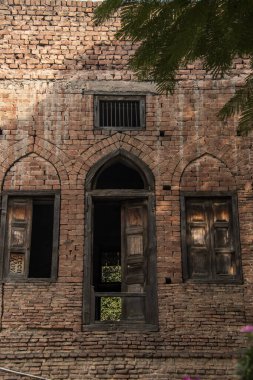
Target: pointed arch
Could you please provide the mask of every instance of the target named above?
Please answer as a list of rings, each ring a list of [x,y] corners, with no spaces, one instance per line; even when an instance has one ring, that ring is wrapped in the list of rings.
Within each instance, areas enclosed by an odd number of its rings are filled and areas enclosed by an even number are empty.
[[[136,156],[128,152],[123,149],[119,149],[105,156],[95,163],[89,171],[86,178],[86,188],[88,191],[94,189],[95,186],[100,175],[107,169],[108,169],[117,163],[129,168],[137,173],[143,182],[143,188],[147,190],[154,190],[154,177],[152,172],[148,166],[140,159]]]
[[[59,188],[61,187],[59,174],[55,166],[49,161],[35,152],[31,152],[24,155],[15,160],[4,173],[2,184],[2,190],[23,190],[27,188],[33,188],[46,189],[46,190]],[[37,186],[37,182],[41,183]]]
[[[21,140],[11,146],[7,154],[4,155],[4,159],[0,159],[0,180],[2,185],[6,174],[11,167],[17,162],[23,158],[33,153],[36,154],[43,159],[49,162],[56,170],[61,181],[64,181],[65,183],[68,178],[68,166],[71,166],[71,161],[67,154],[53,144],[49,141],[38,137],[29,136]]]
[[[180,179],[180,189],[187,191],[232,191],[236,190],[236,185],[235,180],[231,172],[224,162],[218,158],[213,155],[208,153],[205,153],[192,160],[186,165],[181,174]]]
[[[84,312],[83,317],[85,325],[96,324],[108,320],[112,321],[111,326],[113,330],[120,323],[136,326],[141,326],[147,328],[156,328],[157,320],[156,289],[156,251],[155,228],[154,199],[154,178],[150,169],[137,157],[122,149],[118,149],[103,157],[94,164],[89,171],[86,178],[86,207],[87,211],[86,222],[85,250],[86,254],[84,258]],[[107,279],[106,274],[108,270],[117,274],[113,281]],[[117,176],[122,177],[117,184]],[[138,187],[133,183],[137,179]],[[109,303],[104,303],[105,298]],[[101,187],[101,178],[103,179]]]

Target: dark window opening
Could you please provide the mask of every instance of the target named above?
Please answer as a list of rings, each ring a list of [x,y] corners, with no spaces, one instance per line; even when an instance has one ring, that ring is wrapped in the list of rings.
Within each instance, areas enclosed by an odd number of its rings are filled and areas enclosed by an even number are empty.
[[[120,291],[121,277],[121,221],[121,214],[120,203],[99,203],[94,204],[94,261],[93,274],[95,290],[98,291],[109,289],[111,291]]]
[[[93,279],[93,284],[95,292],[121,292],[121,279],[122,275],[121,270],[121,212],[120,203],[103,203],[99,202],[94,204],[94,240]],[[120,303],[118,298],[114,298],[96,297],[95,304],[95,320],[106,320],[114,318],[118,319],[120,312]]]
[[[49,278],[51,275],[52,255],[53,243],[53,232],[54,210],[54,204],[39,204],[34,203],[33,206],[32,219],[31,242],[31,247],[29,265],[29,272],[28,277],[33,278]]]
[[[235,215],[235,205],[232,201],[232,197],[205,197],[191,198],[189,197],[185,199],[185,214],[186,220],[184,221],[186,229],[184,235],[184,228],[182,232],[184,252],[184,275],[185,279],[191,279],[199,281],[212,281],[229,282],[241,279],[240,278],[239,240],[237,222]]]
[[[99,176],[97,180],[96,187],[98,189],[144,189],[144,184],[143,180],[140,175],[136,170],[129,167],[119,162],[113,164],[109,167],[104,170]]]
[[[146,208],[143,202],[138,203],[117,201],[94,202],[94,229],[93,252],[93,277],[92,284],[95,294],[95,321],[145,321],[145,295],[146,273]]]
[[[102,128],[126,128],[131,129],[140,128],[144,127],[144,119],[145,97],[133,97],[125,96],[127,97],[107,96],[96,96],[95,99],[95,126]]]

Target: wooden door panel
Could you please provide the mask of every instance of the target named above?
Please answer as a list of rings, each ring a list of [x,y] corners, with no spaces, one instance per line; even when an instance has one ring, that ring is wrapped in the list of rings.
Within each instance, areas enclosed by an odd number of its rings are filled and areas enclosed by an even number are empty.
[[[235,275],[236,270],[235,269],[234,253],[232,252],[223,252],[225,253],[220,253],[216,254],[216,273],[219,275]]]
[[[135,293],[143,293],[145,290],[147,268],[147,213],[145,201],[138,203],[128,202],[122,205],[122,259],[123,264],[122,289],[124,292]],[[129,296],[123,298],[122,309],[122,319],[136,321],[145,319],[145,297]]]
[[[11,248],[21,248],[25,246],[26,242],[26,240],[27,232],[25,227],[20,227],[12,226],[11,232],[10,243]]]
[[[207,250],[197,250],[199,251],[193,250],[192,249],[190,257],[190,262],[191,272],[193,276],[209,276],[210,269],[210,259],[209,254]]]
[[[138,205],[139,206],[131,206],[131,205],[126,208],[126,225],[127,229],[129,227],[143,226],[143,207]]]
[[[9,273],[15,275],[23,275],[25,271],[25,257],[24,253],[15,253],[11,252],[10,254],[9,265]]]
[[[229,228],[226,226],[222,227],[216,227],[214,231],[214,245],[216,249],[222,248],[226,248],[230,247],[231,239],[231,237],[229,233]]]
[[[9,201],[8,212],[8,223],[7,246],[7,256],[9,261],[7,271],[10,275],[19,276],[26,276],[28,272],[29,255],[30,251],[31,231],[32,207],[32,201],[27,199],[13,199]]]
[[[214,197],[212,198],[203,198],[200,200],[194,198],[186,200],[186,215],[187,221],[186,225],[188,265],[188,272],[190,277],[196,278],[201,277],[209,280],[221,279],[225,276],[236,276],[235,247],[235,241],[233,231],[232,208],[232,199],[229,197],[218,198],[220,197]]]
[[[143,233],[141,234],[132,234],[127,236],[127,251],[129,255],[139,255],[143,256],[144,251],[143,242]]]
[[[190,222],[205,222],[205,209],[204,204],[201,203],[196,201],[188,201],[187,204],[187,221]]]
[[[193,246],[199,246],[206,247],[206,239],[207,231],[206,226],[196,226],[192,225],[189,229],[190,229],[190,238],[191,236],[190,245]]]
[[[230,203],[227,199],[227,201],[224,201],[220,200],[222,201],[214,201],[213,204],[214,220],[214,222],[229,222],[230,218],[230,212],[229,207]]]

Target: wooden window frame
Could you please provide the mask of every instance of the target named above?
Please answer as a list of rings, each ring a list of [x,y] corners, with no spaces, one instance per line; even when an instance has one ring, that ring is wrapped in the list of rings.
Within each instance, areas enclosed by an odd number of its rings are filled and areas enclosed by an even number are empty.
[[[104,130],[117,130],[122,131],[127,130],[127,131],[131,130],[136,131],[140,130],[144,130],[146,125],[146,119],[145,115],[146,115],[145,111],[146,107],[146,97],[143,95],[139,95],[131,94],[133,95],[115,94],[111,93],[107,95],[103,94],[99,95],[94,95],[94,127],[95,129]],[[138,127],[129,127],[125,126],[121,127],[117,127],[110,126],[108,127],[100,126],[99,119],[100,112],[99,105],[99,101],[102,100],[108,100],[108,101],[112,100],[121,101],[119,100],[132,101],[137,101],[139,102],[140,112],[140,126]]]
[[[123,162],[131,157],[127,152],[120,150],[100,160],[91,170],[87,175],[86,184],[86,194],[85,198],[86,212],[85,237],[84,273],[83,324],[83,330],[127,330],[138,331],[142,330],[149,331],[158,331],[157,300],[156,267],[156,254],[155,207],[154,182],[151,171],[146,169],[146,167],[138,158],[134,159],[136,164],[135,168],[139,170],[145,178],[145,185],[144,189],[103,189],[99,190],[95,188],[96,180],[102,166],[115,162],[120,158]],[[94,293],[92,284],[93,246],[93,205],[95,200],[129,202],[142,201],[146,202],[147,208],[148,228],[147,232],[149,236],[147,250],[147,275],[146,296],[146,306],[145,321],[99,321],[95,320]],[[112,294],[116,297],[123,292]]]
[[[241,284],[243,283],[240,249],[240,241],[239,224],[238,215],[237,194],[234,192],[181,192],[180,199],[181,229],[182,260],[183,278],[184,282],[202,283]],[[216,198],[229,198],[231,201],[231,212],[233,231],[235,251],[236,269],[236,274],[233,276],[229,276],[221,278],[215,277],[207,279],[203,278],[191,278],[189,272],[189,267],[187,245],[187,232],[186,209],[186,199],[212,200]],[[213,251],[211,254],[213,255]]]
[[[60,213],[60,190],[50,191],[44,190],[46,191],[6,191],[2,192],[2,205],[0,235],[1,235],[0,248],[0,278],[2,282],[55,282],[57,278],[58,266],[59,235]],[[43,200],[52,199],[54,206],[53,234],[52,260],[51,267],[51,276],[46,278],[25,277],[19,278],[15,276],[10,275],[7,270],[8,259],[6,251],[7,250],[6,241],[8,230],[7,220],[8,214],[8,203],[10,198],[23,199],[28,199],[32,201],[35,199],[39,199]]]

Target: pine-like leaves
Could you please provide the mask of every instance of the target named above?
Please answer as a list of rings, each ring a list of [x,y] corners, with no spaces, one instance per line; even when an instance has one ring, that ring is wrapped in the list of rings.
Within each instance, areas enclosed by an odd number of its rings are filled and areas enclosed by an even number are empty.
[[[244,135],[253,128],[253,74],[250,74],[247,78],[245,84],[241,89],[237,90],[235,94],[224,106],[219,113],[219,117],[224,121],[228,119],[231,116],[237,113],[240,113],[240,117],[238,127],[238,134]]]

